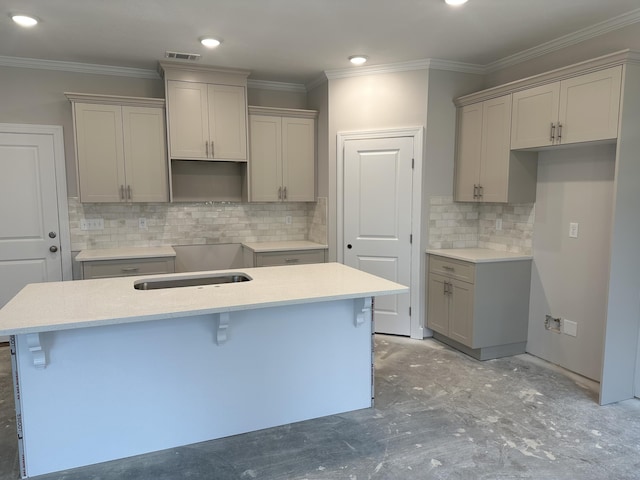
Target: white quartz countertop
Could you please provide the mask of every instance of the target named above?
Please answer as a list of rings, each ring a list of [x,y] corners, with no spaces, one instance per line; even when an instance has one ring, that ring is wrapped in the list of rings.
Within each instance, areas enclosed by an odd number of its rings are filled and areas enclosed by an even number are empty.
[[[79,252],[75,259],[80,262],[89,261],[114,260],[134,259],[139,258],[168,257],[176,257],[176,252],[171,246],[162,246],[160,247],[129,247],[105,249],[83,250]]]
[[[252,281],[224,284],[148,290],[134,290],[134,282],[141,279],[147,280],[201,276],[208,272],[164,275],[142,276],[30,284],[25,287],[0,310],[0,335],[22,334],[145,321],[280,306],[402,293],[409,292],[407,287],[337,263],[322,263],[305,265],[253,268],[215,272],[244,272],[251,277]]]
[[[296,250],[328,249],[328,245],[324,244],[321,244],[309,241],[278,241],[274,242],[247,242],[242,245],[257,253],[272,252]]]
[[[531,260],[532,256],[481,248],[461,248],[459,249],[430,249],[425,252],[429,254],[437,255],[449,258],[476,263],[484,263],[510,261],[525,260]]]

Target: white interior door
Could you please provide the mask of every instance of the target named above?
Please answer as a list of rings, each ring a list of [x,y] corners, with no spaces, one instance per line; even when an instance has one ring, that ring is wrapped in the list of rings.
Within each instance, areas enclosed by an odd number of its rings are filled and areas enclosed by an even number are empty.
[[[61,223],[59,219],[54,140],[54,136],[50,134],[5,133],[0,127],[0,222],[0,308],[28,283],[63,280],[63,275]],[[0,341],[6,341],[6,338],[0,337]]]
[[[351,140],[344,142],[344,203],[343,229],[344,235],[343,256],[344,264],[408,286],[411,286],[411,242],[413,137],[393,137]],[[375,306],[375,332],[409,336],[411,332],[410,309],[410,293],[376,298]]]

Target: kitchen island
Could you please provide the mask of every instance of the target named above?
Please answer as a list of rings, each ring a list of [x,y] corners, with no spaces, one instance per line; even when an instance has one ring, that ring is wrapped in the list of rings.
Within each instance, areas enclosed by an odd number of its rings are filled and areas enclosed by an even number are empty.
[[[372,401],[372,297],[407,292],[406,287],[336,263],[161,276],[115,278],[28,285],[0,311],[0,335],[11,335],[21,472],[27,477],[368,407]],[[181,279],[197,280],[222,275],[234,279],[243,273],[249,281],[139,290],[133,286],[164,280],[170,285]]]

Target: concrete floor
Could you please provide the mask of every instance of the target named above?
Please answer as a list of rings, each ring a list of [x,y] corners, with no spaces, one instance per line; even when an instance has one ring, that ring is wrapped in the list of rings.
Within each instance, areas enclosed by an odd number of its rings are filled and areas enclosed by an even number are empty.
[[[352,480],[375,479],[581,479],[640,479],[640,401],[634,400],[603,407],[597,405],[596,385],[528,355],[479,362],[432,340],[418,341],[395,337],[377,336],[376,343],[376,408],[343,414],[38,477],[42,480],[203,479],[345,479]],[[18,479],[18,470],[9,359],[9,348],[0,348],[0,480]]]

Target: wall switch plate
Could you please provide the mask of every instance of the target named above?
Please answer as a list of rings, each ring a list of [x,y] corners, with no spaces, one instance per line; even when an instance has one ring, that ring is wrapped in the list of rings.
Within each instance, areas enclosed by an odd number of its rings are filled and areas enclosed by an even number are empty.
[[[147,219],[143,217],[141,217],[138,219],[138,223],[139,229],[147,229]]]
[[[565,334],[576,337],[577,335],[577,322],[565,319],[563,319],[562,322],[562,330]]]
[[[502,220],[501,218],[497,218],[495,227],[496,231],[498,231],[502,230]]]
[[[569,224],[569,237],[572,238],[578,238],[578,234],[579,224],[573,222]]]
[[[289,216],[285,216],[285,223],[288,225],[292,224],[292,216],[288,215]]]
[[[104,219],[100,218],[89,219],[82,218],[80,221],[80,230],[104,230]]]

